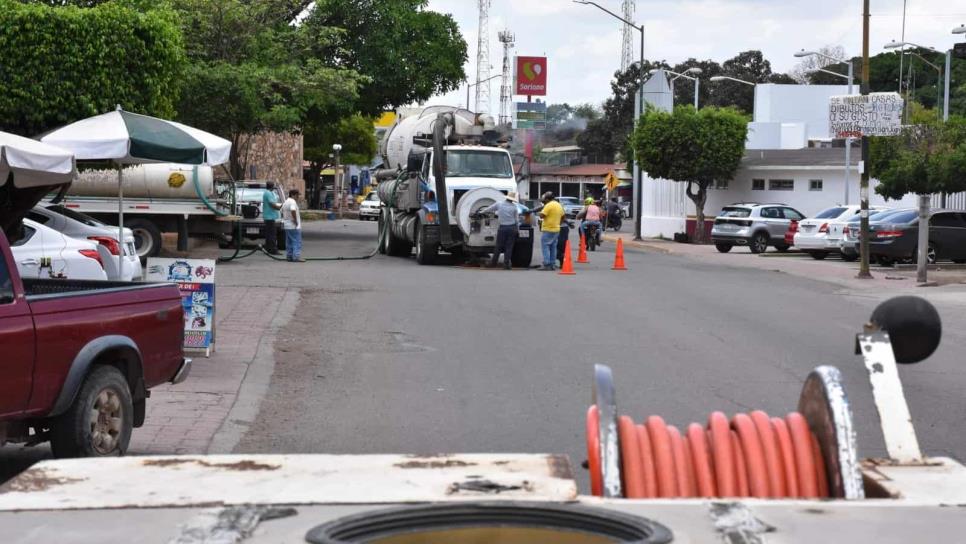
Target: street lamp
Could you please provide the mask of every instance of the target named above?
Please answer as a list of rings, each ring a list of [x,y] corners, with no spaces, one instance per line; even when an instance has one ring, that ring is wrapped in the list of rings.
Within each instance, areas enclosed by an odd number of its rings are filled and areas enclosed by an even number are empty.
[[[756,83],[748,81],[727,76],[713,76],[708,79],[712,82],[719,82],[727,80],[733,81],[745,84],[753,87],[757,85]]]
[[[336,188],[339,200],[338,204],[340,213],[340,219],[344,219],[344,207],[345,199],[343,183],[340,166],[340,153],[342,149],[342,145],[337,143],[332,146],[334,154],[335,167],[334,165],[335,175],[334,186]]]
[[[945,73],[943,89],[943,121],[945,122],[948,118],[950,74],[951,57],[952,49],[946,51],[945,62]],[[914,47],[929,50],[929,51],[939,53],[935,48],[920,45],[910,42],[898,42],[894,40],[884,46],[885,49],[894,49],[904,47]],[[957,34],[966,33],[966,26],[962,26],[953,29],[952,33]],[[913,52],[918,57],[940,71],[938,66],[930,62],[921,56]]]
[[[793,55],[799,58],[815,56],[827,59],[837,63],[847,63],[849,72],[845,75],[822,68],[815,70],[847,79],[848,87],[847,91],[849,95],[853,95],[854,67],[854,63],[852,59],[847,60],[839,58],[817,51],[807,51],[803,49]],[[850,198],[850,178],[852,137],[846,137],[845,160],[844,193],[844,204],[848,206]]]
[[[665,72],[677,76],[670,80],[672,95],[674,91],[674,81],[679,78],[683,78],[691,80],[695,82],[694,97],[694,105],[695,109],[698,109],[699,90],[700,80],[696,77],[692,77],[685,74],[690,73],[699,75],[704,71],[698,67],[692,67],[687,69],[682,73],[675,72],[670,70],[664,70]],[[653,69],[648,72],[652,75],[659,71],[659,69]]]
[[[640,32],[641,37],[640,44],[640,76],[637,100],[635,100],[635,128],[639,122],[643,108],[644,64],[644,24],[639,25],[627,20],[594,2],[586,0],[573,0],[574,3],[593,6]],[[641,240],[641,227],[642,207],[641,203],[642,183],[642,171],[636,159],[634,164],[633,207],[632,211],[635,221],[634,240]],[[609,496],[605,491],[605,496]]]
[[[467,88],[466,109],[469,110],[470,94],[470,88],[477,85],[484,83],[497,78],[502,77],[502,73],[490,77],[472,84],[468,83]]]

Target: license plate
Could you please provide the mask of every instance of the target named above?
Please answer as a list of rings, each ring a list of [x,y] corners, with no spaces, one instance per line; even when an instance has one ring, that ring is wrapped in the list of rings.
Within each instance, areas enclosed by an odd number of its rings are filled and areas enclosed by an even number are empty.
[[[252,227],[248,227],[247,229],[246,227],[246,233],[249,234],[259,234],[261,229]]]
[[[802,227],[802,230],[806,232],[810,232],[811,231],[816,227],[807,225]]]
[[[519,231],[519,237],[522,238],[529,238],[530,236],[530,231],[528,230],[521,230],[523,231]]]

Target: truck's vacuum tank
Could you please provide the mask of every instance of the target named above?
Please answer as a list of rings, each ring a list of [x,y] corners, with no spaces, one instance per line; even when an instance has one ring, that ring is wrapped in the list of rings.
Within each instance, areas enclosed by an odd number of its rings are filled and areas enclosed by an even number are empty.
[[[192,178],[192,165],[165,163],[158,163],[123,168],[123,193],[125,197],[160,199],[198,199]],[[118,197],[118,175],[115,169],[81,171],[67,193],[71,196],[98,197]],[[213,172],[211,166],[198,166],[198,180],[201,191],[206,197],[214,194]]]
[[[433,131],[433,126],[439,113],[451,111],[455,113],[455,125],[453,133],[458,134],[472,134],[476,132],[483,133],[480,129],[485,130],[494,130],[494,124],[492,118],[488,116],[479,116],[471,111],[450,106],[432,106],[424,109],[418,114],[403,118],[388,131],[380,146],[380,153],[384,160],[384,167],[392,169],[406,169],[408,157],[414,145],[413,137],[421,134],[430,135]]]

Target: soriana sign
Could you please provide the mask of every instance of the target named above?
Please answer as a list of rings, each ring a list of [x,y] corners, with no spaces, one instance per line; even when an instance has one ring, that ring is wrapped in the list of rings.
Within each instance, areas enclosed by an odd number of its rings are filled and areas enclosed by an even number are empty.
[[[514,94],[518,95],[539,96],[545,96],[547,93],[547,57],[540,57],[521,56],[516,58],[516,66],[514,82]]]

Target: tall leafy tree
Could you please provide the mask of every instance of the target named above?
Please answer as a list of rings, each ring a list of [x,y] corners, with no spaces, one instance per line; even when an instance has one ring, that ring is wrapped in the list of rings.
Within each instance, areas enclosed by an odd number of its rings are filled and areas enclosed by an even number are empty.
[[[318,118],[334,122],[353,113],[359,87],[365,79],[350,68],[340,67],[331,59],[319,58],[314,52],[315,48],[330,46],[337,40],[339,33],[337,29],[307,28],[292,24],[292,13],[303,8],[303,3],[292,0],[270,0],[263,2],[247,0],[171,0],[179,15],[191,64],[185,75],[185,90],[179,103],[179,120],[224,136],[233,142],[231,168],[233,175],[241,176],[245,170],[248,155],[245,135],[266,131],[299,131]]]
[[[754,83],[795,83],[790,77],[783,74],[773,74],[769,61],[763,57],[761,51],[755,50],[749,50],[738,54],[734,57],[723,62],[721,66],[721,75]],[[714,87],[713,91],[709,96],[709,105],[724,107],[733,107],[744,113],[749,114],[753,113],[754,107],[754,87],[746,84],[728,80],[713,83]]]
[[[109,111],[119,104],[127,110],[163,117],[173,116],[185,60],[182,39],[172,12],[162,8],[143,13],[118,3],[107,3],[87,9],[74,6],[52,7],[39,3],[22,3],[9,0],[0,0],[0,79],[3,83],[3,91],[0,95],[0,130],[31,136],[83,118]]]
[[[465,78],[463,66],[467,58],[467,46],[454,19],[449,15],[427,10],[428,0],[319,0],[301,25],[308,34],[335,28],[340,30],[339,40],[309,44],[316,57],[330,59],[338,65],[355,71],[369,78],[361,87],[356,109],[362,114],[373,115],[403,105],[424,101],[435,95],[456,89]]]
[[[735,109],[710,107],[696,110],[691,106],[676,106],[672,113],[651,109],[646,112],[633,136],[633,147],[641,168],[651,176],[686,183],[686,193],[696,207],[697,225],[695,231],[695,242],[704,242],[704,206],[706,202],[708,187],[716,181],[733,179],[743,155],[747,132],[747,118]]]

